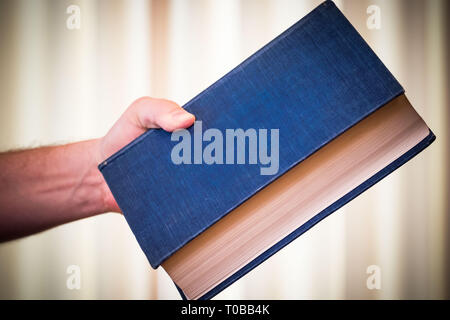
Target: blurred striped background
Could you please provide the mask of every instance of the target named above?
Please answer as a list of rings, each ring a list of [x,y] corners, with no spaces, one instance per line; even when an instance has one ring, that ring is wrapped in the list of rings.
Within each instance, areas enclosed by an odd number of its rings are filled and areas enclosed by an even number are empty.
[[[70,142],[103,135],[130,103],[141,95],[168,98],[183,104],[322,2],[313,0],[156,0],[150,1],[0,0],[0,150]],[[216,298],[255,299],[352,299],[448,298],[450,293],[449,188],[449,62],[450,0],[341,0],[335,2],[405,88],[409,99],[437,136],[437,141],[423,153],[307,233]],[[108,214],[65,225],[37,235],[0,245],[0,299],[92,299],[163,299],[180,298],[163,270],[152,271],[122,215]],[[81,290],[67,290],[66,267],[77,264],[81,269]],[[72,31],[66,27],[67,7],[74,4],[81,8],[81,29]],[[368,290],[366,268],[375,264],[381,269],[381,290]],[[381,30],[370,30],[366,24],[370,4],[381,8]]]

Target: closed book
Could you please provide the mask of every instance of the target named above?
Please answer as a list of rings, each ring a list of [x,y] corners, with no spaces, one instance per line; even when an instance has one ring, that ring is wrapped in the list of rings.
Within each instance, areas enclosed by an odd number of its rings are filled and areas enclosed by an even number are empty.
[[[209,299],[233,283],[330,214],[351,200],[409,160],[429,145],[436,138],[410,104],[402,87],[332,1],[326,1],[186,104],[184,108],[195,115],[197,121],[191,128],[170,133],[159,129],[149,130],[100,164],[99,168],[138,242],[153,268],[163,267],[175,283],[182,297],[188,299]]]

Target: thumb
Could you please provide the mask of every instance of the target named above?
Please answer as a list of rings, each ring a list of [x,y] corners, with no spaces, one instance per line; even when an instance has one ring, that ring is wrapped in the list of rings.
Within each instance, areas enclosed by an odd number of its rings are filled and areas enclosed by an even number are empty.
[[[134,119],[136,126],[143,128],[141,129],[156,128],[161,128],[169,132],[179,129],[190,127],[194,123],[195,119],[194,115],[186,111],[173,101],[145,97],[139,99],[132,104],[126,112],[127,113],[131,113],[131,119]]]
[[[171,132],[175,130],[189,127],[194,123],[195,119],[194,115],[186,111],[174,102],[168,100],[143,97],[132,103],[104,137],[100,141],[99,150],[97,158],[98,162],[100,162],[107,158],[146,131],[151,128],[161,128],[167,131]]]

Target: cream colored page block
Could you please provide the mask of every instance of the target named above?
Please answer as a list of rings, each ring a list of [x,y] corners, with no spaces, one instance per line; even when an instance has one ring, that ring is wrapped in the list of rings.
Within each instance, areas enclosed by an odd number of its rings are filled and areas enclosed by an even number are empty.
[[[406,152],[428,135],[428,128],[407,101],[405,97],[401,96],[352,128],[301,163],[226,216],[176,253],[162,265],[189,298],[198,298],[296,229],[338,199],[356,187]]]

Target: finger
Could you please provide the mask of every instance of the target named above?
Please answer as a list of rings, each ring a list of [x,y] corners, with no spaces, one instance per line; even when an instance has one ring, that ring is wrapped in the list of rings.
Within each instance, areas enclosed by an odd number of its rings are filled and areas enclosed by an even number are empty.
[[[194,123],[195,119],[194,115],[186,111],[174,102],[168,100],[151,98],[145,97],[146,98],[141,98],[134,102],[130,108],[130,112],[132,113],[137,125],[145,129],[152,128],[161,128],[167,131],[171,132],[175,130],[189,127]]]

